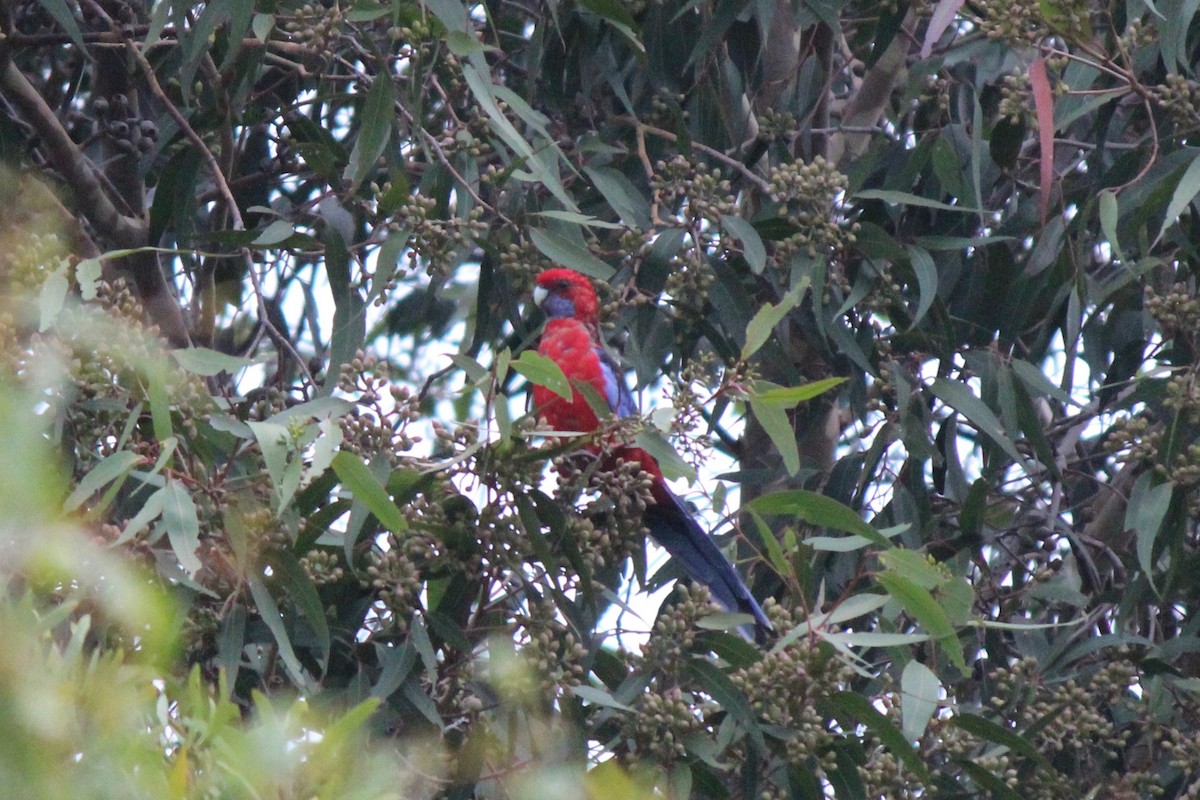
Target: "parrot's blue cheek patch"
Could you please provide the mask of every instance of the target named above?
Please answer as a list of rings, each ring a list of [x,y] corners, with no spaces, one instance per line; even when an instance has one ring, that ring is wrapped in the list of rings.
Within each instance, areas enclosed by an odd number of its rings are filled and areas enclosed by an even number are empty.
[[[552,294],[544,301],[543,308],[548,317],[553,318],[572,318],[576,315],[573,301],[559,294]]]

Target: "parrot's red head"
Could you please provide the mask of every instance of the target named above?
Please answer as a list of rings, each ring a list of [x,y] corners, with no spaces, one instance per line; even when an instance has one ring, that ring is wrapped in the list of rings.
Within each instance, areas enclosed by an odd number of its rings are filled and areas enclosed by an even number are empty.
[[[555,268],[541,273],[537,279],[534,294],[535,302],[549,319],[574,319],[585,324],[595,326],[598,319],[598,303],[596,294],[590,280],[578,272],[564,268]]]

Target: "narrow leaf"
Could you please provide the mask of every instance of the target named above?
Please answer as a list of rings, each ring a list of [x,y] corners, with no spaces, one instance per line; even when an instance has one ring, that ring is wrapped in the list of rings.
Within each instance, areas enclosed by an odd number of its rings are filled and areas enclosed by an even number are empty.
[[[637,230],[648,230],[651,225],[650,207],[642,193],[638,191],[624,174],[610,167],[587,167],[584,171],[612,209],[626,225]]]
[[[64,269],[60,268],[53,271],[44,279],[39,294],[39,332],[44,332],[53,327],[65,304],[66,298],[70,288]]]
[[[1175,188],[1163,220],[1162,226],[1155,240],[1157,242],[1168,228],[1176,223],[1180,215],[1200,193],[1200,149],[1193,149],[1196,155],[1183,174]]]
[[[1030,85],[1033,93],[1035,113],[1038,127],[1040,155],[1040,181],[1038,202],[1040,219],[1044,225],[1047,219],[1054,174],[1054,100],[1043,57],[1039,52],[1034,56],[1029,73]]]
[[[613,268],[603,261],[593,255],[586,249],[558,234],[537,228],[530,228],[528,232],[531,241],[538,250],[556,263],[597,279],[608,280],[614,273]]]
[[[382,70],[372,82],[358,116],[361,126],[343,175],[344,179],[349,181],[352,187],[357,187],[371,172],[387,144],[390,137],[395,116],[394,103],[394,89],[388,72]]]
[[[905,738],[910,742],[919,740],[923,736],[929,721],[936,710],[940,699],[941,684],[935,673],[919,661],[911,660],[902,671],[900,684],[901,694],[901,711],[902,727]]]
[[[935,300],[937,295],[938,277],[936,265],[928,252],[920,247],[910,246],[906,248],[911,266],[917,279],[918,289],[918,306],[909,329],[915,328],[925,316]]]
[[[162,509],[163,521],[173,550],[182,568],[192,577],[203,565],[196,553],[199,546],[199,522],[195,503],[186,489],[181,483],[173,479],[168,479],[162,495]]]
[[[38,0],[38,3],[64,31],[71,40],[73,44],[81,49],[85,47],[82,32],[71,10],[71,5],[64,0]]]
[[[892,549],[891,543],[873,527],[864,521],[858,513],[849,507],[830,497],[806,490],[792,490],[759,496],[747,505],[757,512],[767,515],[790,515],[795,516],[811,524],[835,529],[862,536],[881,548]]]
[[[532,350],[525,350],[511,364],[512,368],[531,382],[548,389],[567,401],[571,401],[573,393],[571,384],[559,365],[555,361]]]
[[[768,435],[783,459],[784,466],[790,476],[796,475],[800,467],[800,455],[796,432],[784,406],[777,404],[763,403],[751,398],[749,405],[755,417],[763,429]]]
[[[304,691],[308,688],[309,682],[295,653],[278,607],[262,579],[259,575],[253,574],[248,577],[247,582],[252,598],[262,620],[271,632],[276,642],[280,658],[293,682]]]
[[[386,529],[394,533],[400,533],[407,529],[407,523],[401,511],[390,498],[385,487],[376,480],[364,462],[357,456],[347,451],[341,451],[332,459],[332,466],[339,479],[357,500],[361,501]]]
[[[785,408],[791,408],[802,402],[812,399],[844,383],[847,379],[843,377],[831,377],[792,387],[774,387],[755,394],[754,398],[757,402],[765,404],[778,405]]]
[[[1165,482],[1152,486],[1153,476],[1151,472],[1146,472],[1139,477],[1131,492],[1126,513],[1125,527],[1136,533],[1136,551],[1140,567],[1157,593],[1154,581],[1154,547],[1169,509],[1175,487],[1173,483]]]
[[[118,451],[105,458],[86,473],[64,503],[63,510],[67,512],[74,511],[104,486],[120,478],[124,478],[142,459],[135,453],[128,451]]]
[[[894,190],[872,190],[860,190],[854,194],[854,198],[866,200],[875,199],[896,205],[921,207],[947,211],[977,214],[985,213],[983,209],[959,205],[952,205],[933,200],[910,193]]]
[[[194,374],[206,377],[216,375],[222,372],[233,374],[255,363],[252,359],[230,355],[204,347],[190,347],[173,350],[171,355],[183,369]]]
[[[795,285],[781,300],[778,304],[767,304],[758,310],[748,324],[746,330],[746,339],[741,356],[743,360],[747,359],[761,348],[769,338],[773,330],[786,316],[790,312],[799,305],[808,286],[809,282],[807,277]]]
[[[725,214],[721,219],[721,226],[732,236],[741,241],[745,258],[754,274],[761,274],[766,267],[766,250],[758,231],[748,222],[740,217]]]
[[[1008,455],[1017,463],[1023,466],[1027,472],[1032,472],[1032,468],[1010,439],[1004,432],[1003,427],[994,413],[964,384],[944,378],[937,378],[930,387],[930,391],[948,406],[960,413],[981,432],[990,438]]]
[[[663,473],[668,479],[683,478],[690,482],[696,479],[696,469],[682,459],[666,439],[655,430],[646,428],[639,432],[633,442],[656,459]]]

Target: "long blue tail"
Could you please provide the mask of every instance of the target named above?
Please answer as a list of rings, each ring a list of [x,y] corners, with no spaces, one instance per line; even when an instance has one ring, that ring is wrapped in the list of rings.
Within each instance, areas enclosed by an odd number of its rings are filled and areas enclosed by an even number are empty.
[[[737,572],[711,538],[700,526],[678,497],[659,481],[654,487],[655,504],[648,505],[644,517],[644,522],[654,539],[679,563],[690,578],[707,586],[715,599],[728,610],[752,615],[756,622],[756,634],[760,636],[773,630],[763,610]]]

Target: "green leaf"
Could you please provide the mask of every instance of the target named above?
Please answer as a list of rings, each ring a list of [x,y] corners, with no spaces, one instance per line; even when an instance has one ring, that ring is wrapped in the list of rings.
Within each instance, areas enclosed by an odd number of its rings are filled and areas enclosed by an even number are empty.
[[[580,0],[581,6],[609,21],[621,24],[632,30],[636,29],[636,22],[626,7],[616,0]]]
[[[944,378],[936,378],[930,387],[930,391],[948,406],[959,412],[979,430],[990,438],[1008,455],[1032,475],[1034,470],[1003,430],[1003,426],[993,412],[964,384]]]
[[[179,481],[168,479],[163,490],[162,501],[162,518],[173,550],[181,566],[191,577],[203,566],[196,552],[199,546],[199,522],[195,503],[187,490]]]
[[[122,532],[111,545],[115,547],[130,541],[148,525],[163,513],[164,503],[167,489],[165,485],[149,495],[139,512],[126,522]]]
[[[634,444],[649,453],[658,463],[665,477],[669,479],[683,478],[691,482],[697,477],[695,468],[681,458],[670,444],[656,429],[644,428],[634,438]]]
[[[918,551],[893,548],[879,554],[880,561],[888,570],[901,574],[921,587],[932,591],[947,583],[949,579],[946,573],[936,565],[930,562],[926,555]]]
[[[333,226],[326,226],[324,230],[325,248],[325,267],[334,301],[333,329],[331,335],[328,369],[331,375],[337,375],[342,365],[350,363],[358,350],[364,346],[366,327],[366,305],[356,281],[352,280],[350,252],[344,240]],[[327,379],[321,391],[322,396],[330,396],[338,384],[336,379]]]
[[[928,590],[894,571],[886,571],[877,575],[876,579],[903,608],[937,640],[953,664],[965,674],[967,671],[961,647],[958,642],[955,630],[946,611],[934,598]]]
[[[753,399],[761,404],[778,405],[785,408],[792,408],[800,403],[814,398],[846,382],[846,377],[831,377],[792,387],[774,387],[754,394]]]
[[[204,347],[190,347],[171,350],[171,355],[183,369],[194,374],[206,377],[216,375],[222,372],[233,374],[255,363],[252,359],[230,355]]]
[[[173,433],[173,426],[170,407],[170,398],[166,383],[167,361],[160,355],[152,355],[150,361],[146,366],[146,378],[148,385],[148,399],[150,407],[152,426],[155,438],[162,442],[172,437]]]
[[[916,276],[918,285],[918,306],[909,327],[910,330],[916,327],[926,315],[937,296],[938,276],[936,265],[928,252],[920,247],[910,246],[906,248],[908,252],[910,264]]]
[[[460,57],[465,57],[475,54],[481,54],[497,48],[486,45],[473,35],[461,30],[448,30],[445,36],[445,41],[451,52]]]
[[[473,62],[463,64],[462,75],[475,98],[487,116],[492,130],[529,168],[530,173],[522,178],[538,180],[558,199],[567,210],[577,211],[578,207],[574,200],[566,191],[559,177],[551,168],[552,162],[544,162],[537,151],[517,130],[511,121],[497,103],[497,92],[489,71]],[[546,152],[561,157],[561,153],[554,143],[549,141],[545,143]]]
[[[867,698],[854,692],[842,691],[833,695],[820,705],[827,705],[844,729],[852,729],[858,724],[864,725],[878,736],[891,753],[902,761],[904,765],[922,781],[930,781],[931,777],[927,768],[918,753],[891,720],[876,709]]]
[[[573,392],[571,384],[559,365],[555,361],[532,350],[524,350],[519,357],[511,362],[511,368],[534,384],[548,389],[569,402],[573,399]]]
[[[311,580],[301,566],[294,554],[288,551],[284,551],[275,555],[272,565],[279,568],[281,585],[288,592],[296,606],[303,614],[316,639],[316,647],[320,654],[319,662],[323,671],[328,663],[330,655],[331,639],[325,608]]]
[[[376,644],[376,658],[381,667],[378,679],[369,692],[373,698],[387,699],[406,681],[416,661],[417,656],[415,647],[409,642],[405,642],[402,646],[388,647],[381,644]]]
[[[917,741],[923,736],[929,721],[936,710],[940,701],[941,685],[935,673],[924,664],[913,659],[906,664],[900,679],[902,729],[906,739],[911,742]]]
[[[376,480],[364,462],[357,456],[347,451],[341,451],[332,459],[332,466],[339,479],[357,500],[361,501],[386,529],[397,534],[407,529],[407,523],[401,511],[390,498],[384,486]]]
[[[1174,190],[1166,211],[1161,228],[1156,238],[1155,243],[1159,241],[1166,230],[1177,222],[1180,215],[1200,193],[1200,149],[1193,148],[1189,149],[1195,156],[1181,177]]]
[[[79,287],[81,298],[86,302],[94,301],[97,297],[99,287],[102,277],[102,266],[99,258],[88,258],[80,261],[75,267],[75,280]]]
[[[607,230],[622,230],[624,226],[618,223],[607,222],[582,213],[552,209],[536,212],[535,216],[568,223],[574,225],[585,227],[599,228]]]
[[[259,444],[263,459],[274,488],[279,508],[283,507],[290,498],[285,496],[284,486],[289,465],[289,457],[293,452],[293,445],[289,428],[283,424],[267,421],[250,421],[246,424],[251,428]]]
[[[698,687],[711,696],[749,735],[751,739],[762,752],[766,752],[766,747],[762,732],[750,703],[724,672],[710,661],[692,660],[687,663],[686,669],[695,679]]]
[[[860,190],[853,195],[854,199],[870,200],[880,200],[895,205],[902,205],[921,207],[947,211],[980,214],[985,214],[986,210],[958,205],[951,205],[909,193],[895,190],[872,190]]]
[[[63,510],[68,513],[75,510],[104,486],[119,479],[124,479],[134,467],[142,461],[141,456],[129,451],[122,450],[109,455],[89,470],[82,478],[63,504]]]
[[[1111,190],[1100,191],[1098,200],[1101,229],[1104,236],[1112,247],[1113,252],[1122,263],[1126,263],[1126,259],[1121,249],[1118,239],[1118,233],[1119,210],[1116,192]]]
[[[750,409],[781,455],[785,468],[790,476],[796,475],[800,467],[800,455],[796,432],[785,408],[781,405],[773,403],[764,403],[752,398],[749,402]]]
[[[585,248],[556,233],[536,228],[529,228],[528,232],[531,241],[537,249],[557,264],[567,267],[588,276],[602,280],[608,280],[615,272],[611,266],[593,255]]]
[[[276,246],[288,240],[296,233],[292,224],[286,220],[278,219],[272,222],[264,229],[258,235],[251,243],[254,246],[268,248]]]
[[[980,738],[1002,746],[1035,761],[1044,768],[1052,769],[1049,763],[1033,743],[1014,730],[1004,727],[979,715],[968,713],[959,713],[951,717],[952,724],[957,727]]]
[[[280,658],[291,680],[303,691],[310,691],[310,683],[296,655],[277,604],[267,588],[261,576],[257,574],[250,574],[247,578],[247,583],[251,596],[263,622],[267,626],[276,642]]]
[[[833,643],[865,648],[900,647],[929,641],[932,637],[926,633],[891,633],[871,631],[860,632],[856,631],[843,632],[829,631],[818,631],[818,635],[823,639]]]
[[[858,513],[849,507],[830,497],[806,490],[790,490],[760,496],[747,504],[750,508],[764,515],[788,515],[797,517],[811,524],[855,534],[886,550],[892,549],[893,545],[873,527],[864,521]]]
[[[778,304],[766,304],[758,310],[746,327],[746,338],[741,355],[742,360],[746,360],[760,349],[770,337],[775,327],[794,309],[799,305],[810,282],[806,275],[790,290]]]
[[[83,50],[85,46],[82,32],[71,10],[71,5],[64,0],[37,0],[38,3],[64,31],[75,46]]]
[[[744,256],[754,274],[762,274],[766,265],[766,250],[758,231],[748,222],[743,218],[724,214],[721,218],[721,226],[732,236],[742,242]]]
[[[849,552],[861,549],[873,543],[869,540],[859,535],[850,535],[838,537],[812,536],[804,538],[804,544],[814,550],[829,552]],[[910,526],[906,524],[890,528],[879,532],[886,538],[890,539],[900,534]]]
[[[382,70],[377,73],[368,90],[364,103],[357,116],[360,127],[347,164],[343,173],[343,179],[349,181],[353,192],[374,169],[377,160],[382,155],[391,135],[395,118],[394,91],[389,72]]]
[[[264,42],[268,40],[275,27],[275,18],[273,14],[257,13],[254,16],[251,26],[252,31],[257,39]]]
[[[1136,533],[1136,549],[1139,565],[1154,590],[1159,593],[1154,581],[1155,570],[1153,557],[1154,546],[1170,507],[1175,487],[1173,483],[1165,482],[1153,485],[1154,477],[1151,472],[1144,472],[1137,480],[1130,494],[1126,509],[1125,528]]]
[[[53,327],[64,307],[70,287],[64,268],[59,268],[50,273],[44,280],[39,292],[39,332],[44,332]]]
[[[587,685],[571,686],[570,692],[579,698],[594,705],[603,706],[631,713],[635,710],[630,706],[620,702],[613,697],[611,693],[600,688]]]
[[[613,210],[627,226],[636,230],[649,230],[651,223],[650,206],[642,193],[635,188],[630,180],[622,173],[610,167],[586,167],[584,171],[597,189],[603,196]]]

